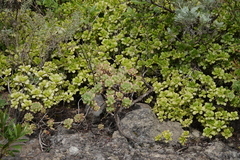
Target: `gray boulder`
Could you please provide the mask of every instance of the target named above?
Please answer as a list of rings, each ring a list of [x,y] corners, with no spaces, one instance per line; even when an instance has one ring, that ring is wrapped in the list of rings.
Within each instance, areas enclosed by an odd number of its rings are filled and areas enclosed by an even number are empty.
[[[153,139],[158,135],[162,133],[163,131],[168,130],[172,132],[172,141],[169,143],[172,144],[177,143],[179,138],[183,132],[183,130],[180,123],[168,121],[169,122],[161,122],[159,121],[149,105],[141,103],[137,103],[134,107],[137,109],[126,114],[126,116],[122,119],[120,123],[121,129],[124,134],[130,138],[135,140],[140,143],[152,143],[156,140]]]

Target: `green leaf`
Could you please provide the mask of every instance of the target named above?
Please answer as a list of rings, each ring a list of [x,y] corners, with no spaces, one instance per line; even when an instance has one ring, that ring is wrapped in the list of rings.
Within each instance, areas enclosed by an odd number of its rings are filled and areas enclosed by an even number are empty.
[[[124,97],[122,101],[122,103],[123,107],[129,108],[132,102],[128,97]]]
[[[130,93],[132,89],[132,84],[129,82],[123,82],[121,85],[121,90],[125,93]]]
[[[16,151],[20,152],[18,150],[19,150],[21,149],[23,145],[12,145],[11,147],[15,149],[18,149]]]
[[[19,143],[28,141],[28,139],[19,139],[15,141],[17,142],[15,143],[19,142]],[[25,133],[25,135],[26,135],[26,134]]]
[[[114,112],[115,110],[115,108],[113,107],[107,107],[106,109],[108,113]]]
[[[4,106],[8,104],[6,100],[0,98],[0,109],[4,108]]]
[[[133,0],[130,1],[138,5],[142,5],[148,3],[145,1]]]
[[[14,152],[19,153],[21,151],[17,150],[11,150],[11,152]],[[10,155],[13,156],[15,157],[15,155]]]

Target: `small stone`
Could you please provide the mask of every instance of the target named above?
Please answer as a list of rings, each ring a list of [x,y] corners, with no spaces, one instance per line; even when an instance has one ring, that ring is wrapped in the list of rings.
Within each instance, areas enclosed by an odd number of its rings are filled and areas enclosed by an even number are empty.
[[[212,145],[207,147],[206,152],[213,154],[214,153],[219,153],[220,151],[220,153],[226,148],[225,144],[219,141],[215,142],[214,141]]]
[[[192,136],[194,138],[199,138],[201,135],[202,134],[198,131],[199,130],[193,129],[190,136]]]
[[[76,147],[72,146],[69,148],[69,154],[72,155],[76,155],[79,151],[80,150]]]
[[[104,160],[106,159],[102,156],[103,155],[99,153],[95,155],[96,159],[97,160]]]
[[[120,135],[119,132],[120,131],[116,131],[112,134],[112,138],[115,139],[119,138],[123,138],[124,137]]]
[[[96,95],[94,99],[98,106],[100,107],[99,110],[95,111],[91,107],[87,105],[85,108],[85,112],[90,112],[87,114],[87,118],[91,119],[93,124],[96,124],[100,122],[100,116],[104,111],[106,107],[106,103],[102,95]]]

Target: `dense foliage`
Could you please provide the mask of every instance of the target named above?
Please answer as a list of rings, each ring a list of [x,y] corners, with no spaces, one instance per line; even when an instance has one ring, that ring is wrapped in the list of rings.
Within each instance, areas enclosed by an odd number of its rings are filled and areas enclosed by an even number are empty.
[[[119,104],[124,108],[132,105],[138,97],[154,105],[153,109],[160,121],[166,120],[179,121],[184,127],[188,127],[195,121],[200,122],[203,127],[203,134],[208,137],[220,134],[227,138],[231,136],[233,131],[230,122],[239,118],[238,112],[240,91],[240,66],[239,62],[240,54],[240,4],[233,0],[218,1],[212,0],[194,0],[190,1],[178,0],[171,1],[163,0],[121,0],[117,1],[107,0],[96,1],[73,0],[65,3],[53,4],[48,1],[37,1],[39,11],[32,8],[29,1],[23,1],[20,8],[14,10],[2,9],[0,15],[0,86],[8,89],[11,99],[11,108],[27,111],[24,124],[35,128],[32,121],[33,115],[39,113],[45,114],[48,109],[57,105],[62,101],[69,102],[73,101],[75,95],[81,95],[84,102],[95,108],[94,95],[102,93],[105,97],[108,105],[107,112],[114,112],[116,108],[115,104]],[[70,129],[73,117],[63,122]],[[54,123],[51,119],[51,128]],[[188,136],[184,132],[184,137]]]

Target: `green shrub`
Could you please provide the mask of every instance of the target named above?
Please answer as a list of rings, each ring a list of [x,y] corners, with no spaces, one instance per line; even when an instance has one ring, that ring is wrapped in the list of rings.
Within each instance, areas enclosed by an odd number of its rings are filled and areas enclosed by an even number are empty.
[[[48,109],[62,101],[69,102],[73,100],[73,95],[79,90],[78,86],[82,84],[81,80],[84,79],[84,72],[88,72],[87,70],[80,73],[73,79],[67,79],[67,74],[70,72],[76,72],[77,69],[70,66],[63,66],[66,60],[64,56],[68,57],[68,63],[71,63],[71,55],[74,51],[74,47],[69,54],[62,53],[61,51],[68,47],[67,50],[72,46],[71,42],[64,46],[64,43],[71,38],[77,29],[78,21],[75,13],[69,20],[69,18],[63,21],[57,21],[53,12],[49,12],[44,16],[29,10],[21,9],[18,13],[17,25],[13,23],[15,20],[14,13],[7,10],[0,13],[1,15],[1,19],[4,25],[0,26],[1,31],[0,36],[1,37],[0,44],[0,68],[0,86],[7,87],[10,93],[11,107],[21,111],[21,110],[28,111],[25,117],[25,125],[29,125],[28,129],[30,130],[36,128],[35,124],[28,118],[40,112],[40,113],[45,114]],[[63,63],[53,60],[56,56],[56,60],[62,57]],[[53,53],[56,51],[62,49],[57,53]],[[69,24],[73,24],[70,27]]]
[[[107,112],[116,112],[114,111],[118,108],[116,107],[122,107],[127,108],[131,106],[133,102],[133,98],[134,94],[139,93],[140,88],[143,84],[142,79],[141,77],[137,75],[137,71],[133,68],[128,70],[127,69],[123,67],[123,68],[116,69],[109,64],[107,63],[102,63],[97,66],[96,72],[94,75],[95,79],[98,83],[95,84],[93,88],[82,95],[82,99],[84,103],[92,107],[96,110],[100,109],[101,106],[98,106],[96,102],[95,103],[94,98],[96,95],[103,94],[106,99],[107,109],[106,107]]]

